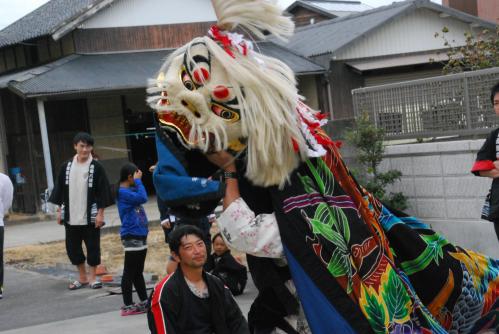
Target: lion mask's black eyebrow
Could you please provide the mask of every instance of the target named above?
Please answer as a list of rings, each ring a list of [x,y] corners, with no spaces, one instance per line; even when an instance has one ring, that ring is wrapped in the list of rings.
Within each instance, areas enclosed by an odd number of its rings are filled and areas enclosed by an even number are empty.
[[[189,52],[184,53],[184,60],[183,58],[184,65],[188,71],[190,76],[193,69],[196,65],[196,63],[201,63],[203,62],[207,64],[209,72],[211,72],[211,55],[205,43],[201,42],[196,42],[198,43],[194,43],[189,46]],[[189,63],[187,60],[187,55],[193,47],[198,46],[198,45],[202,45],[205,49],[208,56],[208,57],[203,56],[205,55],[197,54],[193,56],[191,61]]]

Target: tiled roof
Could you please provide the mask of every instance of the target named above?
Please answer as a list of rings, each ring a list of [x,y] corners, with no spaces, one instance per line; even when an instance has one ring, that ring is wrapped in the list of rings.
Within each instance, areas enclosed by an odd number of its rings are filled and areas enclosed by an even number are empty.
[[[288,7],[285,11],[291,12],[295,8],[299,6],[325,14],[332,14],[330,17],[342,16],[348,13],[358,12],[367,10],[372,9],[372,7],[362,3],[361,1],[333,0],[297,0]]]
[[[74,18],[101,2],[103,0],[51,0],[0,31],[0,47],[12,45],[34,38],[50,34],[56,29],[65,23]]]
[[[288,43],[276,42],[298,53],[308,57],[335,52],[345,46],[367,33],[405,13],[418,8],[426,8],[445,13],[469,23],[475,23],[488,28],[494,29],[494,24],[492,23],[450,8],[433,3],[428,0],[407,0],[409,1],[395,2],[390,5],[377,8],[321,22],[317,24],[305,26],[297,29],[294,35],[290,38]]]

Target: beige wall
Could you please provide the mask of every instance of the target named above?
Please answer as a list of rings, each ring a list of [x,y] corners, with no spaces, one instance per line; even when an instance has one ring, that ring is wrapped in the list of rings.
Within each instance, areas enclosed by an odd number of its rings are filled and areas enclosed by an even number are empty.
[[[125,129],[120,95],[111,97],[91,98],[87,100],[90,127],[90,131],[95,140],[94,148],[98,156],[106,171],[109,180],[112,184],[117,181],[119,177],[119,171],[122,165],[128,161],[128,149],[125,134]]]
[[[306,98],[305,103],[312,108],[318,110],[319,108],[319,101],[317,93],[317,87],[315,78],[314,74],[309,76],[300,76],[298,79],[298,84],[299,94],[303,95]]]

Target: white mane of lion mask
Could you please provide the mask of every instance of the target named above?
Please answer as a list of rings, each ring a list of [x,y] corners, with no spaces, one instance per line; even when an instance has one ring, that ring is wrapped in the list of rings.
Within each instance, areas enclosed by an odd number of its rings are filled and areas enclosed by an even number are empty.
[[[196,38],[171,54],[159,71],[158,78],[150,82],[148,103],[157,111],[159,123],[163,126],[176,131],[181,142],[188,148],[198,148],[206,152],[230,149],[237,152],[247,148],[246,176],[256,185],[265,186],[277,185],[283,186],[300,161],[309,156],[310,143],[306,138],[297,108],[303,105],[297,92],[295,78],[291,69],[278,59],[265,56],[252,50],[252,45],[238,34],[229,33],[221,28],[232,30],[238,26],[264,39],[263,31],[267,31],[279,37],[288,36],[293,32],[294,24],[290,19],[283,16],[275,1],[261,0],[213,0],[219,23],[210,30],[210,36]]]

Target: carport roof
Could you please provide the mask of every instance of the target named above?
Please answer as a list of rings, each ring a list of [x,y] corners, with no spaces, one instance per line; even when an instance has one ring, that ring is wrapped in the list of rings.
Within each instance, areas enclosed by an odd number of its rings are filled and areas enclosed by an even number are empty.
[[[0,88],[6,87],[22,97],[27,98],[62,95],[93,93],[121,90],[141,89],[146,87],[148,79],[154,77],[165,59],[174,49],[165,50],[119,53],[97,54],[82,54],[72,55],[49,64],[28,70],[0,77]],[[280,59],[292,69],[296,75],[319,74],[325,72],[324,68],[301,56],[295,54],[285,48],[271,42],[260,42],[257,49],[266,55]]]

